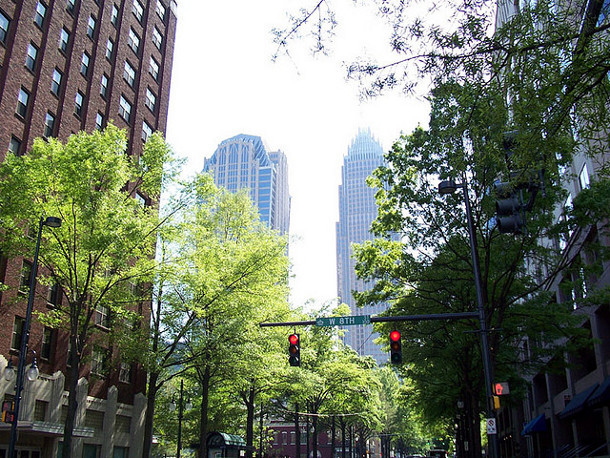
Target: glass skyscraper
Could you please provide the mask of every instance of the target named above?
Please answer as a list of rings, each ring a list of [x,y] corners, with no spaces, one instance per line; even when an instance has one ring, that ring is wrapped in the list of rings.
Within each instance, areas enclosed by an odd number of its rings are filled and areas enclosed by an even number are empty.
[[[260,219],[281,234],[288,234],[290,219],[290,200],[288,184],[288,168],[285,154],[280,151],[268,152],[261,138],[257,136],[240,134],[220,142],[211,158],[205,160],[204,171],[213,173],[215,185],[223,187],[233,192],[244,188],[249,189],[250,197],[258,208]]]
[[[336,225],[338,298],[350,306],[352,315],[371,315],[379,313],[387,309],[387,303],[370,306],[364,309],[356,307],[352,291],[364,291],[371,288],[371,284],[355,277],[355,261],[352,257],[351,244],[360,243],[373,238],[369,230],[371,224],[378,214],[374,195],[376,191],[367,186],[366,179],[378,167],[384,164],[382,147],[369,130],[360,130],[349,148],[342,167],[342,179],[339,189],[339,220]],[[349,326],[345,328],[344,342],[349,345],[361,355],[373,356],[380,365],[388,361],[388,354],[372,341],[379,335],[372,332],[372,325],[364,326]]]

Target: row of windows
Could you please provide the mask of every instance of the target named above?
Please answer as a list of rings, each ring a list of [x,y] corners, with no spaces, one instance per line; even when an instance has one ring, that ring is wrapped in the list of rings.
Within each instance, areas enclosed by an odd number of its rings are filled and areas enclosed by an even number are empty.
[[[16,112],[20,117],[26,118],[30,96],[29,92],[22,87],[19,92]],[[52,112],[48,110],[45,116],[44,137],[48,138],[56,136],[56,115]],[[121,94],[119,109],[119,114],[126,122],[131,123],[131,118],[132,104]],[[85,97],[82,92],[77,91],[75,98],[75,107],[74,112],[78,117],[82,117],[84,109],[84,101]],[[21,145],[21,140],[12,135],[9,145],[9,151],[16,155],[22,154]],[[145,104],[153,113],[156,105],[156,95],[147,87]],[[142,139],[146,141],[153,131],[152,127],[145,121],[143,121],[142,132]],[[59,86],[61,79],[61,73],[56,71],[52,85],[52,91],[57,95],[59,91]],[[105,123],[104,115],[98,111],[96,118],[95,128],[102,129]],[[108,79],[104,74],[102,78],[100,93],[104,96],[106,95]]]

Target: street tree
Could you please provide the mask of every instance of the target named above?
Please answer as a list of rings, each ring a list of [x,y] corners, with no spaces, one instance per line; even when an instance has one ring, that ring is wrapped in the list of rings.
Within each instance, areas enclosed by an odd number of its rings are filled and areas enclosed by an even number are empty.
[[[134,198],[138,192],[156,203],[165,176],[163,165],[172,157],[169,149],[159,134],[153,135],[146,144],[140,159],[126,155],[126,137],[124,132],[110,124],[106,129],[89,134],[83,132],[73,135],[64,143],[52,138],[36,140],[31,151],[23,156],[8,155],[0,167],[0,217],[2,252],[28,256],[33,242],[26,232],[43,216],[50,215],[62,218],[62,227],[45,232],[40,253],[40,261],[44,268],[40,281],[58,287],[62,296],[53,309],[38,313],[38,319],[46,325],[64,331],[69,335],[68,370],[68,406],[64,429],[62,456],[66,458],[73,454],[72,438],[77,407],[77,386],[81,377],[88,375],[85,365],[96,345],[108,348],[110,335],[101,328],[126,327],[142,324],[137,304],[145,300],[134,286],[151,282],[154,269],[154,252],[157,230],[160,225],[155,205],[145,205]],[[99,320],[110,315],[112,322]]]
[[[188,216],[190,221],[183,235],[184,244],[179,253],[188,260],[190,267],[182,277],[185,304],[196,314],[195,325],[187,332],[182,341],[185,365],[201,391],[200,407],[199,454],[207,457],[206,442],[209,425],[210,393],[226,380],[237,378],[249,383],[251,379],[248,364],[242,361],[249,350],[249,338],[259,331],[255,329],[261,321],[288,315],[287,296],[288,263],[286,252],[286,238],[278,235],[259,220],[258,214],[245,192],[232,193],[220,189],[215,195],[199,200]]]

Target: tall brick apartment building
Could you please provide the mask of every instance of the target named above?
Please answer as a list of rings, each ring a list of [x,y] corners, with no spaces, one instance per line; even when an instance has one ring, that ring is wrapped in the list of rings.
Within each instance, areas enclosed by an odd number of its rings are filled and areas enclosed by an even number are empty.
[[[73,133],[103,128],[111,119],[118,127],[127,129],[129,154],[138,156],[147,137],[156,130],[165,133],[176,22],[176,0],[0,0],[0,161],[5,159],[7,149],[17,154],[26,154],[36,137],[55,137],[64,140]],[[79,383],[79,407],[75,432],[78,456],[123,458],[141,456],[143,432],[145,373],[136,366],[113,370],[106,378],[88,378],[88,370]],[[18,457],[31,458],[56,456],[63,429],[67,398],[65,379],[67,356],[67,337],[33,321],[29,346],[39,354],[40,377],[35,382],[25,382],[19,422]],[[3,258],[0,252],[0,280],[11,288],[0,293],[0,374],[11,359],[16,365],[26,300],[18,292],[24,268],[31,260]],[[41,310],[58,298],[56,292],[38,284],[34,308]],[[0,400],[10,401],[14,394],[14,383],[0,378]],[[4,458],[9,440],[9,423],[1,423],[0,428],[0,458]]]

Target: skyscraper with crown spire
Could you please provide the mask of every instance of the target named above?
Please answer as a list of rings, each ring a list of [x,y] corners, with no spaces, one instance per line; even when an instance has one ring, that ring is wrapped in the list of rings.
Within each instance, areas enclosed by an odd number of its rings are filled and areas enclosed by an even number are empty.
[[[373,238],[370,232],[371,223],[377,216],[377,207],[375,199],[375,189],[367,187],[366,180],[376,168],[384,164],[383,149],[379,142],[373,137],[370,130],[361,129],[350,145],[342,167],[342,179],[339,189],[339,220],[336,225],[338,297],[343,302],[350,306],[352,315],[369,315],[382,312],[388,307],[385,303],[362,309],[357,307],[351,291],[365,291],[373,286],[369,283],[356,278],[355,269],[355,261],[352,257],[351,244],[360,243]],[[378,335],[372,332],[371,326],[349,326],[343,340],[360,354],[373,356],[379,365],[387,362],[387,354],[373,341]]]

